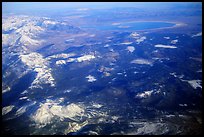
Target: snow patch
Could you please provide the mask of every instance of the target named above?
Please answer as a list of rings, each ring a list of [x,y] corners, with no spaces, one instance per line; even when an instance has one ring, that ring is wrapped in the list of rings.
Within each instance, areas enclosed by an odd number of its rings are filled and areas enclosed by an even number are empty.
[[[90,75],[89,74],[86,78],[88,79],[88,82],[92,82],[96,81],[95,77]]]
[[[48,63],[46,59],[44,59],[42,55],[38,53],[32,52],[32,53],[25,55],[20,55],[20,59],[29,67],[38,73],[37,74],[37,75],[34,81],[32,82],[31,87],[31,88],[38,87],[39,87],[39,84],[50,84],[51,86],[55,86],[54,78],[53,77],[51,73],[51,69],[48,67]]]
[[[29,99],[27,98],[29,97],[23,97],[19,98],[19,100]]]
[[[66,61],[64,60],[58,60],[57,62],[56,60],[56,65],[59,65],[66,64]]]
[[[101,108],[103,105],[95,103],[93,103],[92,106],[96,108]]]
[[[5,88],[7,89],[2,90],[2,93],[5,93],[11,90],[11,88],[9,87]]]
[[[31,116],[31,119],[35,121],[37,124],[45,126],[46,125],[52,122],[52,120],[54,117],[58,117],[63,120],[65,118],[72,119],[72,121],[75,117],[80,116],[80,117],[84,115],[84,111],[83,107],[76,104],[72,103],[66,106],[62,106],[55,102],[51,100],[45,100],[47,101],[43,104],[41,104],[39,109],[37,109],[37,110],[33,116]]]
[[[136,59],[132,61],[129,63],[140,64],[148,65],[152,66],[152,62],[149,61],[145,59]]]
[[[198,33],[194,35],[191,36],[194,37],[202,36],[202,32]]]
[[[175,44],[179,41],[177,40],[173,40],[172,39],[171,44]]]
[[[10,105],[10,106],[3,107],[2,110],[2,115],[5,115],[12,111],[12,110],[14,107],[14,105]]]
[[[123,45],[129,45],[133,43],[134,42],[124,42],[119,44]]]
[[[103,47],[109,47],[111,45],[107,44]]]
[[[150,96],[151,96],[151,95],[153,92],[153,90],[149,90],[151,91],[144,91],[144,93],[139,93],[136,95],[136,99],[137,97],[140,98],[146,98]]]
[[[170,39],[170,37],[163,37],[166,39]]]
[[[136,40],[137,44],[139,44],[145,40],[147,38],[144,36],[142,37],[140,37],[140,38]]]
[[[47,60],[54,58],[60,58],[67,59],[67,58],[77,55],[75,53],[71,53],[65,54],[67,53],[60,53],[62,54],[58,54],[47,57],[46,59],[49,59]]]
[[[188,104],[179,104],[179,106],[184,107],[188,106],[186,105]]]
[[[131,46],[130,46],[129,47],[128,45],[127,50],[132,53],[133,51],[134,53],[135,47]]]
[[[178,47],[175,46],[165,45],[161,44],[158,44],[154,46],[157,48],[172,48],[173,49]]]
[[[93,55],[83,55],[85,56],[78,57],[77,60],[78,62],[89,61],[95,58],[95,56]]]
[[[202,83],[201,85],[202,81],[200,80],[188,80],[190,81],[186,81],[195,89],[200,88],[202,89]]]

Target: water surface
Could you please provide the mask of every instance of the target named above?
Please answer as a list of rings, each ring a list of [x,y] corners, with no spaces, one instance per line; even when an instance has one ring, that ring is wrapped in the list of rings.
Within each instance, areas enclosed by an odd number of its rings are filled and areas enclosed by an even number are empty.
[[[81,28],[85,29],[89,29],[106,30],[129,30],[134,31],[139,30],[156,29],[161,28],[172,27],[176,24],[173,23],[165,22],[127,22],[123,23],[117,23],[107,24],[97,25],[81,26]]]

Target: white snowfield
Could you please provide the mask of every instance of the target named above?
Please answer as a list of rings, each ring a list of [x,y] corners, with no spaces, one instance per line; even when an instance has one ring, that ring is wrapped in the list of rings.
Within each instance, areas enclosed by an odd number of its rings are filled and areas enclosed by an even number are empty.
[[[2,41],[3,45],[8,45],[21,44],[27,46],[36,46],[42,44],[44,41],[36,38],[37,35],[45,31],[45,29],[37,25],[38,21],[39,21],[43,18],[34,17],[22,16],[11,16],[13,17],[3,18],[2,25]],[[4,34],[4,32],[9,32],[9,34]],[[19,40],[17,44],[17,42],[18,38]]]
[[[55,86],[54,78],[53,77],[51,73],[51,68],[48,67],[48,65],[49,65],[47,60],[43,58],[43,56],[42,55],[38,53],[32,52],[32,53],[25,55],[20,55],[20,59],[30,68],[37,72],[37,75],[34,81],[32,82],[31,87],[31,88],[38,87],[39,87],[39,84],[50,84],[51,86]]]
[[[25,35],[21,35],[20,42],[21,43],[22,43],[26,46],[33,45],[34,46],[41,45],[43,41],[41,40],[42,41],[32,39],[29,37]]]
[[[9,16],[11,17],[3,18],[2,23],[2,30],[5,31],[15,30],[27,22],[29,22],[29,17],[27,16]]]
[[[136,59],[134,60],[133,60],[129,63],[140,64],[148,65],[152,66],[152,62],[149,61],[145,59]]]
[[[51,28],[56,25],[69,25],[64,22],[60,22],[54,21],[48,18],[43,17],[29,16],[11,16],[9,17],[4,17],[2,20],[2,44],[5,45],[17,45],[19,44],[32,48],[32,46],[39,46],[43,44],[44,42],[41,38],[40,40],[39,34],[41,34],[45,32],[51,27]]]
[[[154,46],[157,48],[170,48],[173,49],[178,47],[175,46],[165,45],[161,44],[158,44]]]
[[[45,29],[41,27],[36,25],[35,22],[29,22],[31,23],[26,23],[26,25],[24,25],[16,30],[15,33],[19,34],[23,36],[23,35],[27,35],[29,37],[35,37],[35,35],[44,31],[45,31]]]

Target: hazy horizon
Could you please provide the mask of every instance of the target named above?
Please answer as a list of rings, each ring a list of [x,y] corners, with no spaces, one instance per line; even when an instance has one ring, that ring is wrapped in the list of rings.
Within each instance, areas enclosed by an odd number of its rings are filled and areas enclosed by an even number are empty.
[[[200,2],[2,2],[2,12],[3,14],[7,14],[14,13],[14,14],[19,13],[47,11],[52,10],[52,11],[50,12],[54,12],[53,10],[57,10],[70,9],[85,8],[94,9],[111,8],[130,7],[141,8],[145,8],[143,9],[150,8],[158,8],[158,6],[161,8],[167,8],[178,7],[182,6],[182,7],[186,6],[190,8],[193,7],[197,6],[198,7],[202,7],[202,3]]]

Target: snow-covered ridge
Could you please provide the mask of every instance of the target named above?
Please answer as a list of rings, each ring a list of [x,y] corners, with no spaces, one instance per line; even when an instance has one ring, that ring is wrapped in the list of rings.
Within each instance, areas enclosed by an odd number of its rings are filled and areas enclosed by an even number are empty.
[[[64,118],[68,118],[73,120],[76,121],[75,117],[79,116],[83,116],[84,114],[84,108],[81,106],[77,104],[72,103],[68,105],[62,105],[64,106],[59,105],[59,102],[57,102],[50,100],[47,99],[45,103],[41,103],[40,107],[37,110],[34,115],[31,116],[31,119],[35,121],[37,124],[42,125],[46,125],[52,122],[52,119],[55,117],[59,117],[62,121]]]
[[[190,81],[186,81],[195,89],[200,88],[202,89],[202,83],[201,85],[202,81],[200,80],[188,80]]]
[[[191,36],[194,37],[202,36],[202,32],[198,33]]]
[[[90,123],[92,124],[103,123],[113,123],[119,119],[119,116],[109,116],[106,111],[100,109],[103,107],[106,107],[102,104],[98,104],[97,102],[92,102],[88,105],[82,104],[81,102],[79,103],[75,103],[61,104],[62,102],[64,103],[63,98],[62,101],[58,101],[61,99],[52,100],[50,99],[46,99],[46,101],[40,104],[39,108],[38,108],[34,114],[30,116],[31,120],[32,120],[36,123],[36,127],[41,128],[52,123],[56,121],[54,120],[63,121],[64,119],[68,119],[72,121],[68,122],[67,129],[64,130],[64,134],[67,134],[71,132],[75,132],[79,130],[86,125]]]
[[[37,35],[46,30],[37,24],[44,18],[35,17],[23,16],[11,16],[7,18],[5,18],[3,19],[2,26],[2,37],[3,45],[9,45],[13,46],[19,44],[26,45],[24,46],[36,45],[34,46],[42,44],[43,40],[37,39],[36,38]],[[19,41],[16,40],[20,39],[19,40]]]
[[[49,64],[47,60],[43,58],[43,56],[42,55],[38,53],[32,52],[32,53],[25,55],[20,55],[20,59],[30,68],[34,70],[36,73],[37,71],[37,75],[31,86],[32,88],[35,87],[39,87],[39,84],[50,84],[51,86],[55,86],[54,78],[52,76],[51,72],[51,68],[48,67]]]
[[[32,102],[31,102],[27,105],[25,105],[21,107],[16,111],[15,115],[18,117],[24,114],[28,109],[29,108],[37,103],[38,102],[34,101]]]
[[[2,93],[5,93],[11,90],[11,89],[8,85],[3,91],[2,89]]]
[[[200,88],[202,89],[202,80],[185,80],[183,79],[184,75],[176,75],[176,73],[174,72],[169,74],[175,77],[175,78],[179,78],[181,81],[188,82],[188,85],[189,83],[191,87],[195,89]]]
[[[24,44],[23,45],[27,46],[31,45],[35,46],[40,45],[42,44],[43,40],[36,40],[31,38],[26,35],[21,35],[20,40],[19,42]]]
[[[79,28],[75,27],[64,22],[61,22],[53,20],[49,18],[44,17],[28,16],[9,16],[11,17],[3,18],[2,25],[2,37],[3,45],[10,45],[12,46],[22,44],[20,45],[29,46],[37,46],[43,44],[44,40],[39,37],[39,34],[44,33],[48,31],[53,29],[68,30],[72,29],[75,30],[79,30]]]

